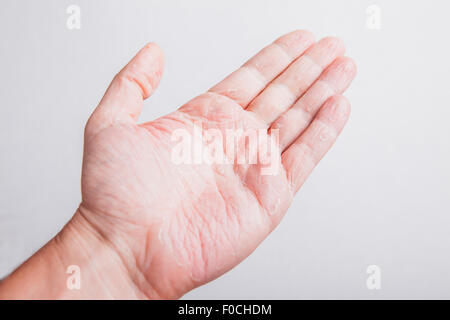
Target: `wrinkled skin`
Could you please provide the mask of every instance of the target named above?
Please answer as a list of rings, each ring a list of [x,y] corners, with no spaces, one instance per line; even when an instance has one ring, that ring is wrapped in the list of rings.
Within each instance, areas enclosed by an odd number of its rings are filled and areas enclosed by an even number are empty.
[[[348,101],[340,95],[348,87],[356,72],[355,66],[351,59],[343,57],[344,47],[339,39],[327,38],[315,43],[312,35],[305,31],[296,31],[279,38],[220,83],[167,116],[142,124],[137,122],[144,100],[154,91],[162,74],[163,57],[158,45],[150,44],[143,48],[114,79],[104,97],[86,125],[82,183],[82,201],[79,212],[120,255],[129,269],[134,271],[137,285],[148,297],[177,298],[194,288],[219,276],[246,258],[276,226],[287,210],[293,197],[313,168],[331,146],[347,120],[350,111]],[[272,129],[279,129],[280,143],[279,157],[281,166],[276,175],[261,175],[261,164],[175,164],[171,158],[171,152],[177,142],[172,139],[173,130],[183,128],[191,132],[194,121],[201,121],[204,128],[216,128],[222,131],[228,128],[265,129],[269,135]]]

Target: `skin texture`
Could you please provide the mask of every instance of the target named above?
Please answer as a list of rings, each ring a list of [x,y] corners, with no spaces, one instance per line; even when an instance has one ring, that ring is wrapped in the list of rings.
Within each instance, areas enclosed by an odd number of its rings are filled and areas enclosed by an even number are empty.
[[[344,44],[337,38],[325,38],[317,42],[308,31],[294,31],[277,39],[217,85],[166,116],[146,123],[138,123],[144,100],[151,95],[159,83],[163,70],[163,55],[157,44],[149,43],[114,78],[103,98],[86,125],[82,180],[82,202],[74,217],[62,232],[0,285],[0,297],[97,298],[178,298],[194,288],[214,279],[232,268],[249,255],[278,224],[289,207],[293,197],[315,166],[332,145],[346,123],[350,110],[349,102],[341,95],[356,75],[356,67],[352,60],[344,56]],[[171,158],[171,152],[177,142],[170,138],[176,129],[193,130],[194,122],[201,122],[204,129],[263,129],[270,135],[275,128],[279,131],[280,149],[277,155],[282,166],[275,175],[261,175],[262,164],[175,164]],[[76,293],[70,293],[59,283],[52,292],[35,291],[19,294],[15,288],[26,279],[33,268],[51,269],[62,277],[67,264],[80,264],[91,285]],[[56,280],[46,279],[47,287]],[[53,257],[58,263],[48,263]]]

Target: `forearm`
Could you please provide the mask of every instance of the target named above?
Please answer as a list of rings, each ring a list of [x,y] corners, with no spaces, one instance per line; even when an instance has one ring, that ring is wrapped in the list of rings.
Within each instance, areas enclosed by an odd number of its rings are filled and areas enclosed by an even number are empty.
[[[62,231],[9,276],[0,283],[0,299],[125,299],[146,298],[130,274],[130,267],[102,237],[86,220],[78,211],[69,223],[64,227]],[[69,266],[75,266],[75,275],[67,272]]]

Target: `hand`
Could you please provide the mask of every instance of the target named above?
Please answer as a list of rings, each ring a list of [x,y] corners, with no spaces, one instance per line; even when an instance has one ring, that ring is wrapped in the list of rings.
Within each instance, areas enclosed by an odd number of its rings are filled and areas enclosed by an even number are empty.
[[[344,46],[339,39],[327,38],[315,43],[311,34],[305,31],[295,31],[278,39],[213,88],[190,101],[176,111],[159,119],[141,124],[137,122],[144,100],[150,96],[158,84],[163,70],[163,57],[158,45],[150,44],[143,48],[115,78],[86,126],[84,162],[82,180],[82,202],[79,212],[106,238],[120,251],[124,245],[127,249],[125,260],[131,258],[142,279],[162,297],[178,297],[195,287],[210,281],[232,268],[249,255],[276,226],[290,205],[292,198],[316,164],[331,146],[346,122],[350,110],[348,102],[340,95],[347,87],[355,74],[355,66],[351,59],[344,57]],[[274,175],[262,175],[260,162],[251,165],[229,164],[174,164],[171,158],[175,143],[171,137],[176,128],[192,132],[195,121],[200,121],[204,128],[217,128],[223,132],[229,128],[279,130],[281,169]]]
[[[332,145],[345,124],[350,112],[349,103],[341,94],[349,85],[356,73],[355,65],[350,58],[344,57],[344,45],[337,38],[325,38],[315,43],[312,35],[305,31],[295,31],[279,38],[210,90],[188,102],[176,111],[156,120],[139,124],[138,119],[145,99],[149,97],[158,85],[163,69],[163,56],[158,46],[151,43],[144,47],[115,77],[103,98],[86,125],[82,181],[82,202],[74,219],[88,224],[92,233],[116,253],[137,290],[148,298],[178,298],[190,290],[214,279],[235,266],[252,252],[277,225],[289,207],[293,197],[312,170]],[[275,160],[282,164],[273,174],[261,174],[265,165],[259,159],[255,164],[229,163],[174,163],[173,150],[179,141],[174,141],[173,134],[177,130],[192,132],[199,122],[203,130],[216,129],[225,136],[227,129],[262,130],[269,137],[279,136],[279,150]],[[244,144],[244,151],[250,152],[248,144]]]

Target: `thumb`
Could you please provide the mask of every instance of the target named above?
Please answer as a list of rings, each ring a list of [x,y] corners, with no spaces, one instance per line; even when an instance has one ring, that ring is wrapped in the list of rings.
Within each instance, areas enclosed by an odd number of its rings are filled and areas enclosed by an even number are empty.
[[[86,126],[85,133],[87,137],[94,135],[104,128],[117,123],[136,123],[137,120],[142,110],[144,100],[148,98],[154,91],[158,85],[162,75],[164,62],[163,54],[159,46],[154,43],[149,43],[138,52],[131,60],[114,78],[101,101],[91,116]]]

